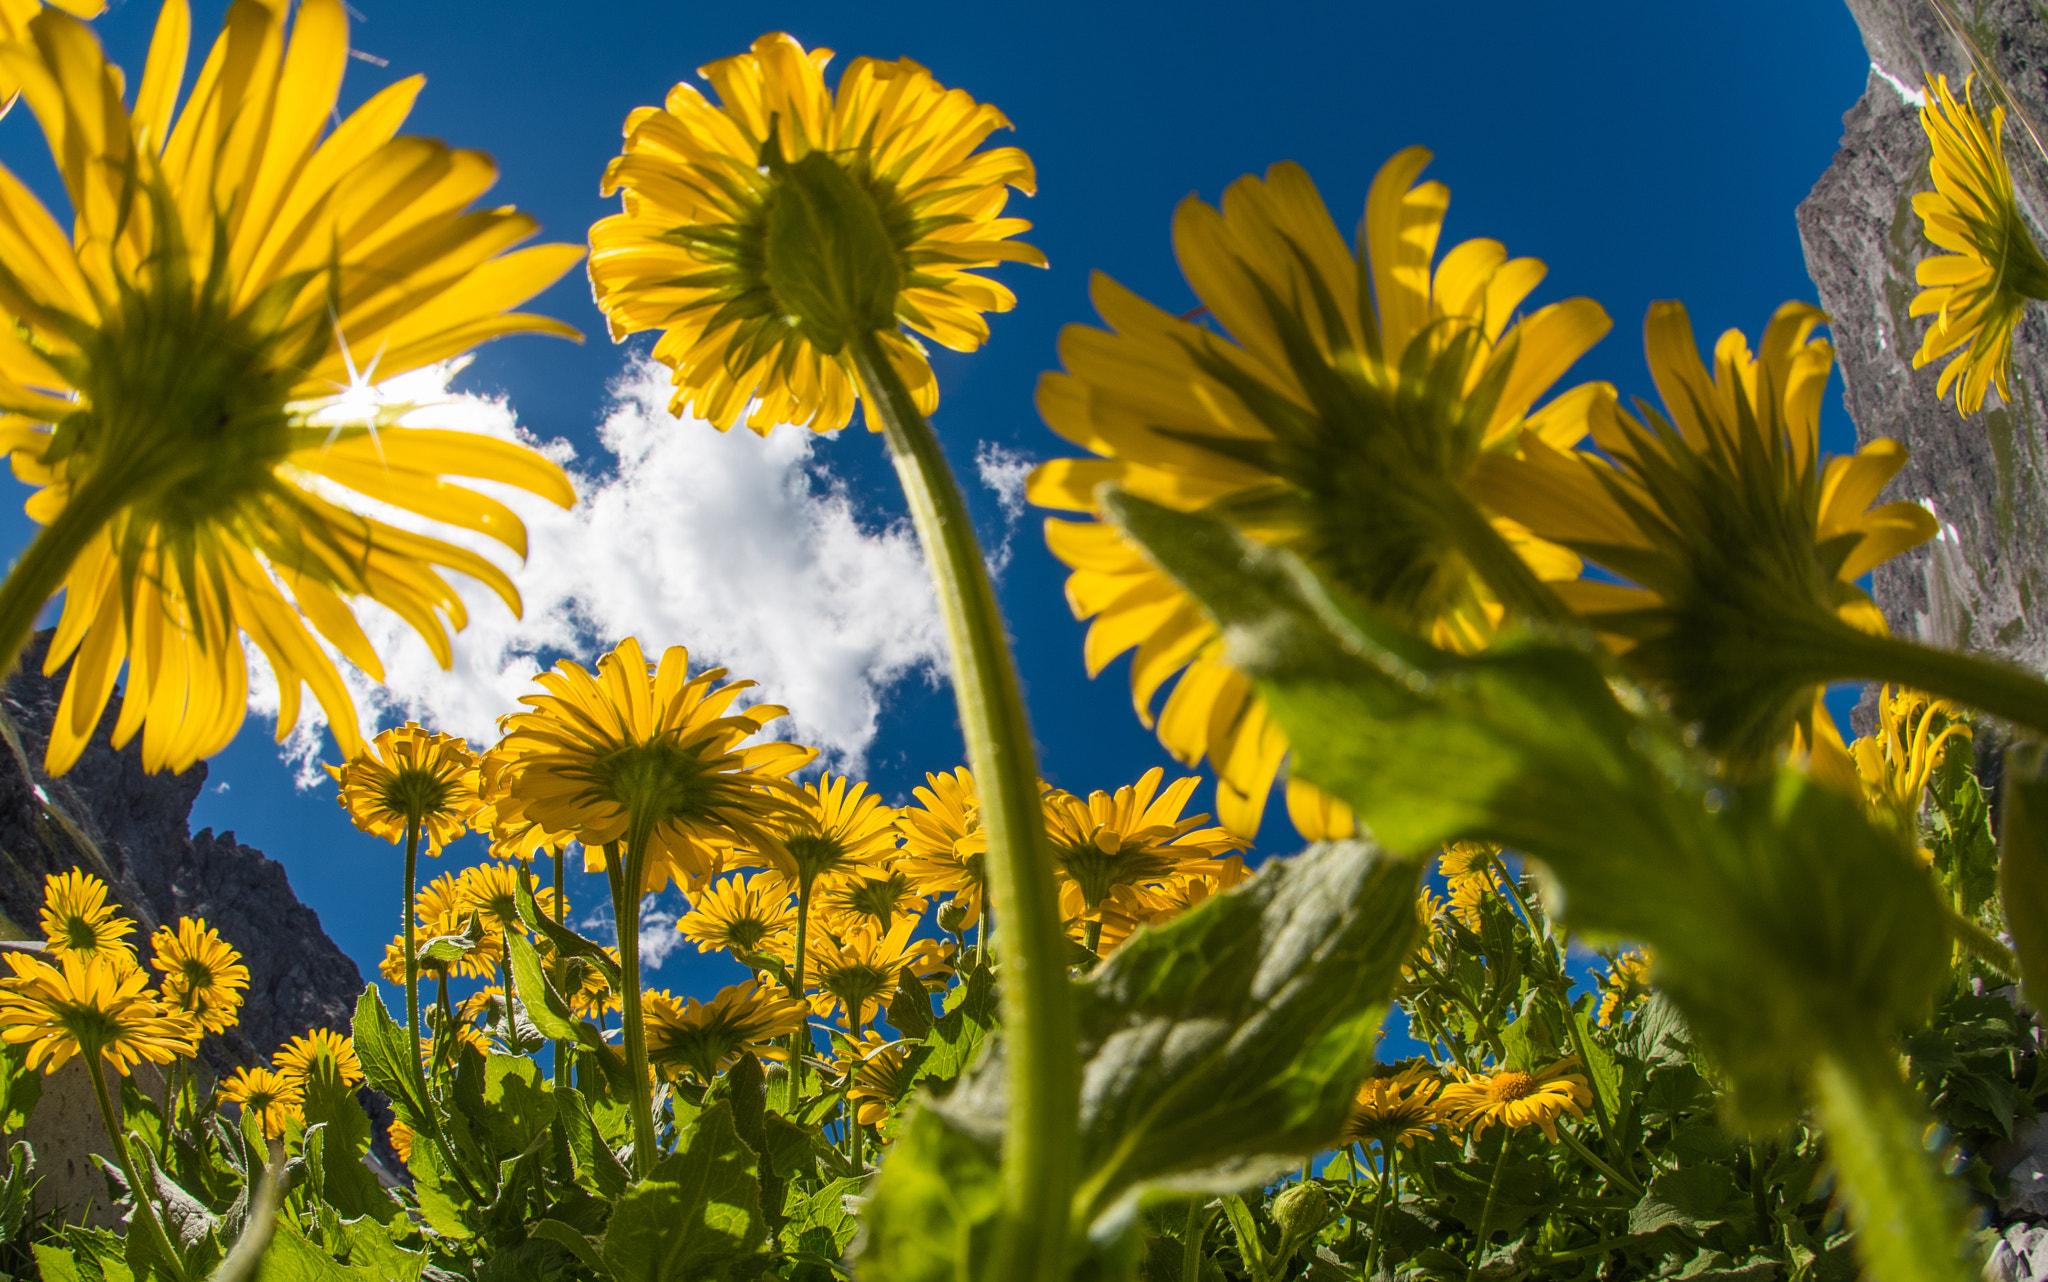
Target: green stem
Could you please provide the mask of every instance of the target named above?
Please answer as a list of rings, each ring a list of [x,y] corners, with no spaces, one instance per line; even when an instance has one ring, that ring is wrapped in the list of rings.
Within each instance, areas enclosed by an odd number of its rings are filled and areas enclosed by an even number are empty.
[[[172,1245],[125,1137],[115,1122],[112,1104],[98,1050],[94,1049],[81,1057],[86,1062],[107,1136],[127,1178],[137,1217],[144,1222],[157,1250],[161,1252],[176,1282],[183,1282],[185,1275],[183,1261]]]
[[[882,425],[931,571],[949,641],[955,693],[970,764],[977,780],[985,833],[987,889],[1005,932],[1002,1012],[1010,1086],[1002,1159],[1005,1216],[990,1258],[989,1282],[1053,1282],[1064,1275],[1068,1220],[1078,1148],[1079,1073],[1077,1041],[1051,857],[1046,844],[1033,741],[998,605],[966,505],[938,441],[883,351],[877,334],[863,332],[851,346],[869,412]]]
[[[2048,682],[2018,667],[1999,660],[1935,648],[1890,637],[1867,634],[1831,618],[1806,629],[1789,629],[1779,645],[1768,649],[1763,659],[1781,663],[1793,674],[1817,684],[1850,679],[1886,681],[1945,698],[2048,735]]]
[[[417,818],[409,818],[406,830],[404,899],[402,910],[405,963],[405,987],[408,1037],[413,1044],[408,1058],[413,1065],[422,1099],[429,1099],[424,1078],[418,1067],[417,1043],[420,1027],[416,926],[414,908],[420,823]]]
[[[1635,1196],[1640,1197],[1644,1190],[1639,1183],[1623,1174],[1607,1162],[1595,1154],[1565,1128],[1560,1126],[1557,1133],[1571,1149],[1611,1181]]]
[[[1099,950],[1103,924],[1100,918],[1096,917],[1085,922],[1083,943],[1085,948],[1100,959]]]
[[[0,674],[11,673],[29,639],[42,608],[62,588],[73,564],[120,504],[111,498],[127,485],[124,478],[98,474],[77,488],[51,522],[40,530],[0,584]]]
[[[1965,1282],[1977,1274],[1965,1261],[1966,1217],[1956,1184],[1942,1175],[1937,1154],[1928,1152],[1922,1137],[1929,1120],[1917,1097],[1898,1076],[1892,1052],[1875,1045],[1858,1054],[1823,1057],[1815,1067],[1816,1109],[1839,1178],[1838,1195],[1856,1235],[1857,1253],[1873,1282]]]
[[[632,1098],[630,1103],[634,1137],[634,1173],[644,1179],[651,1171],[658,1153],[648,1073],[638,942],[639,905],[646,849],[652,826],[636,815],[628,835],[624,868],[620,867],[619,843],[608,843],[606,850],[621,957],[623,996],[624,1049]]]
[[[1471,1260],[1468,1264],[1465,1282],[1473,1282],[1484,1257],[1491,1231],[1490,1222],[1501,1176],[1503,1172],[1512,1133],[1503,1127],[1501,1131],[1500,1149],[1491,1177],[1476,1232],[1476,1239]]]
[[[1946,923],[1956,943],[1962,951],[2007,978],[2016,981],[2021,978],[2018,960],[2013,951],[1984,929],[1955,910],[1952,905],[1944,905]]]
[[[846,1094],[842,1096],[842,1107],[845,1111],[848,1129],[849,1163],[857,1176],[862,1171],[862,1139],[858,1118],[858,1106],[851,1096],[851,1091],[858,1068],[862,1021],[859,1004],[855,1003],[849,1010],[853,1051],[847,1076]]]
[[[1180,1276],[1185,1282],[1198,1282],[1201,1276],[1201,1265],[1203,1261],[1203,1247],[1208,1229],[1213,1220],[1213,1213],[1197,1198],[1190,1201],[1183,1237],[1183,1255]]]
[[[554,891],[553,920],[559,926],[562,922],[565,891],[564,884],[564,858],[563,847],[557,845],[552,852],[553,887]],[[570,1086],[569,1062],[572,1044],[564,1040],[555,1040],[553,1047],[553,1079],[558,1089]],[[567,956],[558,948],[555,953],[559,970],[567,960]],[[566,974],[557,974],[554,978],[559,988],[566,983]]]
[[[1364,1273],[1368,1279],[1376,1276],[1375,1270],[1382,1252],[1384,1218],[1396,1179],[1397,1147],[1382,1140],[1377,1142],[1382,1154],[1382,1169],[1375,1195],[1375,1209]]]
[[[806,1017],[808,1013],[805,991],[805,976],[808,923],[814,876],[804,876],[800,881],[798,892],[798,915],[793,962],[790,974],[790,991],[792,999],[805,1004]],[[789,1036],[792,1105],[802,1097],[805,1053],[810,1049],[809,1025],[807,1016]]]

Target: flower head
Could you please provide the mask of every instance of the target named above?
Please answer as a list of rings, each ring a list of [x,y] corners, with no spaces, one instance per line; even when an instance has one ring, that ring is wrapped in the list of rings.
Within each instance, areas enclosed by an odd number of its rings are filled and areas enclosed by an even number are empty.
[[[687,651],[681,646],[666,649],[657,667],[644,661],[637,639],[629,638],[600,660],[596,675],[567,660],[535,678],[544,692],[520,698],[532,710],[504,717],[502,749],[511,757],[503,785],[525,815],[551,832],[574,833],[587,851],[627,838],[648,842],[647,876],[658,890],[671,874],[689,890],[701,885],[722,868],[725,849],[736,842],[766,854],[781,849],[770,822],[794,812],[799,791],[785,777],[814,758],[815,750],[777,741],[742,745],[786,710],[765,704],[730,713],[732,702],[753,683],[741,681],[719,686],[727,671],[716,667],[691,678]]]
[[[1971,102],[1969,80],[1961,103],[1952,96],[1945,76],[1935,77],[1919,116],[1932,148],[1929,171],[1936,190],[1915,195],[1912,202],[1930,242],[1949,253],[1930,256],[1917,265],[1916,280],[1923,288],[1910,303],[1911,316],[1935,316],[1912,363],[1916,369],[1956,351],[1938,378],[1937,394],[1944,398],[1955,385],[1957,409],[1964,414],[1977,412],[1993,382],[2009,401],[2008,373],[2015,331],[2028,299],[2048,299],[2048,263],[2022,218],[2001,144],[2005,110],[1994,106],[1988,127]]]
[[[1477,931],[1480,927],[1480,903],[1500,891],[1499,849],[1487,842],[1455,842],[1446,847],[1439,857],[1439,871],[1446,878],[1451,915],[1468,928]]]
[[[1855,581],[1879,564],[1927,539],[1937,526],[1930,512],[1911,502],[1870,505],[1908,457],[1898,442],[1874,439],[1853,456],[1823,460],[1819,452],[1820,409],[1834,353],[1813,331],[1826,317],[1811,305],[1787,303],[1772,316],[1755,355],[1740,330],[1727,330],[1715,346],[1712,373],[1702,361],[1683,305],[1653,303],[1645,323],[1647,358],[1665,410],[1638,402],[1639,419],[1604,396],[1582,405],[1600,454],[1527,439],[1521,457],[1492,462],[1482,487],[1500,508],[1628,581],[1563,583],[1558,590],[1639,676],[1662,688],[1683,720],[1700,724],[1705,744],[1738,765],[1776,760],[1794,725],[1814,707],[1813,636],[1886,632],[1883,617]]]
[[[878,931],[862,922],[836,938],[829,935],[817,942],[805,981],[813,990],[809,1006],[819,1016],[841,1011],[852,1028],[862,1028],[896,993],[904,969],[922,979],[950,972],[944,949],[934,941],[910,939],[918,921],[904,916],[887,932]]]
[[[1108,329],[1069,327],[1060,344],[1065,371],[1042,378],[1038,404],[1050,427],[1097,457],[1047,462],[1029,481],[1032,502],[1068,512],[1096,513],[1096,487],[1110,481],[1145,499],[1224,518],[1250,537],[1296,550],[1345,591],[1441,645],[1468,650],[1487,644],[1506,611],[1545,615],[1557,609],[1541,583],[1576,577],[1578,558],[1503,518],[1478,499],[1471,484],[1482,459],[1513,453],[1524,435],[1576,442],[1573,416],[1534,409],[1538,399],[1609,328],[1606,314],[1588,299],[1569,300],[1517,316],[1545,269],[1487,239],[1456,245],[1432,268],[1449,194],[1441,184],[1416,182],[1431,155],[1416,147],[1393,156],[1374,178],[1356,248],[1347,246],[1309,177],[1292,163],[1231,184],[1217,210],[1191,198],[1175,213],[1174,238],[1182,269],[1215,326],[1173,316],[1099,275],[1092,293]],[[1218,816],[1232,832],[1252,836],[1288,746],[1244,676],[1223,664],[1220,637],[1208,614],[1110,525],[1048,521],[1048,544],[1073,571],[1066,590],[1076,616],[1092,620],[1084,654],[1091,674],[1135,646],[1131,691],[1139,719],[1152,726],[1155,695],[1179,674],[1156,724],[1164,746],[1187,765],[1208,756],[1219,776]],[[1349,830],[1349,813],[1304,801],[1292,812]]]
[[[27,513],[76,546],[44,672],[53,676],[75,656],[45,758],[52,773],[68,769],[95,728],[125,662],[126,692],[112,740],[119,747],[140,733],[144,768],[179,770],[227,745],[245,717],[248,643],[265,656],[280,684],[279,736],[289,733],[309,685],[347,757],[362,751],[352,700],[316,635],[375,679],[383,670],[347,599],[374,598],[418,631],[444,666],[467,611],[444,569],[487,583],[516,613],[520,599],[505,571],[475,552],[370,515],[368,501],[491,537],[523,556],[525,527],[504,503],[446,479],[465,476],[518,487],[568,506],[575,498],[562,469],[529,449],[474,433],[404,426],[404,407],[376,408],[374,382],[455,357],[485,339],[520,331],[575,335],[562,323],[506,310],[548,287],[581,256],[571,245],[502,252],[537,229],[513,209],[466,209],[496,178],[488,157],[396,131],[424,82],[416,76],[384,89],[330,131],[350,44],[342,0],[237,7],[180,112],[190,20],[186,0],[166,0],[143,74],[130,82],[79,20],[50,10],[28,22],[28,39],[0,47],[0,79],[16,80],[50,143],[75,219],[70,237],[17,179],[1,172],[0,255],[0,445],[34,493]]]
[[[350,1037],[327,1029],[313,1029],[292,1039],[273,1056],[273,1068],[302,1094],[315,1079],[337,1083],[352,1088],[366,1079]]]
[[[1608,973],[1602,980],[1600,1001],[1597,1014],[1598,1023],[1604,1027],[1611,1026],[1626,1007],[1639,1000],[1650,991],[1651,955],[1644,949],[1629,949],[1611,959]]]
[[[651,991],[642,995],[649,1065],[671,1079],[686,1072],[705,1085],[744,1054],[780,1059],[787,1053],[773,1043],[804,1026],[804,1004],[754,979],[721,990],[708,1004],[689,998],[678,999],[666,991]]]
[[[468,867],[456,879],[457,912],[474,912],[489,936],[501,939],[508,932],[525,933],[526,929],[518,911],[518,879],[524,878],[540,913],[551,918],[555,916],[555,890],[551,887],[541,887],[538,876],[507,863],[496,862]]]
[[[829,432],[847,426],[858,392],[848,349],[857,331],[881,332],[886,353],[927,414],[937,405],[937,386],[920,347],[897,329],[900,323],[955,351],[975,350],[989,335],[980,313],[1013,307],[1012,292],[972,270],[1012,261],[1045,265],[1039,251],[1008,238],[1030,228],[1024,220],[1000,217],[1010,188],[1035,190],[1031,161],[1017,148],[976,151],[991,133],[1009,123],[997,109],[939,85],[917,62],[855,58],[832,91],[824,83],[831,50],[806,51],[793,38],[776,32],[755,40],[751,51],[702,68],[720,100],[715,104],[688,83],[675,85],[662,108],[639,108],[627,119],[624,151],[606,170],[604,192],[623,192],[623,211],[591,228],[591,279],[615,339],[645,329],[663,330],[653,355],[674,371],[673,413],[691,411],[725,430],[753,404],[747,423],[759,433],[786,422]]]
[[[976,781],[967,767],[960,767],[949,773],[927,774],[927,786],[912,790],[918,804],[902,809],[896,821],[904,843],[897,865],[911,878],[912,886],[925,897],[951,893],[955,902],[964,906],[961,930],[978,921],[985,888],[986,833],[982,830]]]
[[[137,929],[134,920],[118,915],[108,900],[108,887],[102,880],[75,868],[64,873],[48,875],[40,919],[47,947],[53,954],[108,955],[133,966],[134,952],[126,937]]]
[[[879,872],[897,850],[896,809],[886,805],[862,783],[827,774],[804,786],[796,805],[775,822],[778,844],[760,852],[795,890],[807,890],[819,884],[828,886]]]
[[[1202,828],[1211,816],[1203,814],[1183,818],[1180,813],[1201,781],[1193,776],[1181,779],[1160,793],[1164,770],[1154,766],[1135,784],[1120,788],[1114,793],[1096,790],[1085,800],[1058,789],[1047,791],[1042,802],[1047,833],[1060,882],[1062,916],[1071,919],[1094,915],[1116,886],[1142,887],[1170,883],[1198,863],[1250,845],[1220,828]]]
[[[1895,691],[1887,684],[1880,693],[1876,732],[1848,746],[1869,806],[1900,832],[1917,842],[1925,789],[1952,741],[1971,742],[1973,729],[1954,704],[1911,690]]]
[[[175,927],[162,927],[151,937],[152,966],[163,976],[161,990],[164,1003],[187,1014],[208,1031],[223,1032],[235,1026],[250,974],[237,951],[202,919],[180,918]]]
[[[690,897],[690,911],[676,922],[677,929],[696,944],[700,953],[723,949],[743,960],[748,954],[765,953],[779,957],[792,949],[796,918],[790,886],[779,873],[765,873],[743,879],[735,875]]]
[[[1435,1071],[1417,1063],[1390,1075],[1371,1077],[1359,1087],[1342,1135],[1343,1143],[1379,1143],[1384,1150],[1397,1144],[1410,1148],[1417,1139],[1428,1139],[1433,1129],[1447,1118],[1437,1101],[1444,1084]]]
[[[1575,1057],[1561,1060],[1535,1073],[1506,1067],[1489,1074],[1473,1075],[1444,1087],[1438,1101],[1443,1116],[1457,1125],[1471,1127],[1475,1138],[1496,1122],[1514,1130],[1532,1124],[1539,1126],[1553,1143],[1558,1141],[1556,1122],[1565,1112],[1583,1120],[1585,1107],[1592,1103],[1591,1089],[1584,1075],[1564,1071],[1578,1062]]]
[[[891,1107],[908,1093],[919,1065],[911,1059],[902,1042],[887,1039],[873,1030],[865,1030],[857,1044],[847,1046],[833,1062],[834,1074],[847,1082],[847,1098],[854,1103],[857,1124],[864,1126],[878,1126],[886,1121]]]
[[[165,1007],[147,984],[147,974],[131,960],[113,953],[58,953],[56,963],[25,953],[8,953],[5,959],[12,976],[0,982],[0,1042],[28,1046],[27,1066],[52,1074],[76,1056],[100,1056],[124,1075],[143,1059],[160,1064],[196,1053],[199,1026],[182,1013]]]
[[[239,1103],[245,1116],[254,1117],[265,1139],[283,1139],[289,1122],[303,1122],[302,1097],[300,1089],[274,1070],[259,1066],[252,1068],[243,1068],[221,1081],[217,1089],[222,1099]]]
[[[343,765],[327,767],[338,783],[337,799],[359,829],[397,844],[405,840],[409,825],[416,825],[429,853],[438,854],[440,848],[466,835],[469,820],[482,805],[478,791],[477,757],[461,737],[428,732],[411,722],[379,734],[368,748]]]
[[[863,925],[887,933],[900,918],[918,919],[924,911],[926,900],[916,889],[909,873],[900,867],[892,867],[842,882],[825,895],[821,905],[825,914],[835,922],[835,933],[843,934],[857,926]]]

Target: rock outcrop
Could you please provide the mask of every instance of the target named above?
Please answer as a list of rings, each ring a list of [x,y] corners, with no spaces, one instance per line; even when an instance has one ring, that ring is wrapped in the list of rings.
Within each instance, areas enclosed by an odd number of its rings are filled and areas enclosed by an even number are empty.
[[[1910,366],[1928,322],[1908,316],[1916,264],[1932,252],[1910,203],[1914,193],[1927,189],[1929,148],[1910,97],[1940,73],[1958,94],[1973,66],[1970,51],[1926,0],[1848,0],[1873,63],[1865,94],[1845,116],[1840,153],[1798,210],[1798,227],[1820,303],[1831,314],[1848,408],[1862,441],[1885,436],[1906,442],[1913,457],[1885,497],[1925,502],[1942,521],[1940,538],[1876,570],[1873,592],[1896,634],[2001,655],[2036,671],[2048,671],[2048,315],[2031,307],[2016,339],[2010,403],[1992,393],[1981,413],[1965,418],[1935,396],[1940,362],[1916,371]],[[2038,124],[2048,121],[2048,27],[2029,0],[1951,0],[1971,41],[1991,60],[2018,104]],[[2007,146],[2023,208],[2037,229],[2048,226],[2048,165],[2016,127],[2008,129]],[[1979,75],[1974,92],[1980,108],[1992,101],[1986,78]]]
[[[0,748],[0,937],[39,938],[38,916],[45,876],[79,866],[107,880],[125,910],[147,933],[182,916],[202,917],[241,952],[252,978],[238,1029],[207,1038],[201,1052],[217,1072],[259,1062],[291,1036],[319,1026],[346,1032],[364,981],[356,965],[322,930],[317,914],[295,898],[283,867],[234,839],[233,833],[189,832],[189,814],[208,774],[204,762],[179,775],[144,773],[135,743],[117,752],[108,741],[119,700],[108,711],[74,769],[53,780],[42,769],[41,762],[62,692],[62,676],[46,679],[40,670],[48,639],[37,636],[0,700],[8,722]]]

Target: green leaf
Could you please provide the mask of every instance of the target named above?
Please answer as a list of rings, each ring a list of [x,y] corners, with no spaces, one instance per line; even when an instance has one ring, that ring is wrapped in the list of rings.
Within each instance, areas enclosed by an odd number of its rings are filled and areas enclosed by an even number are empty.
[[[858,1221],[846,1208],[846,1199],[859,1195],[866,1181],[860,1177],[844,1177],[828,1182],[797,1204],[781,1229],[779,1239],[785,1252],[806,1252],[836,1261],[843,1256],[858,1227]]]
[[[756,1162],[734,1129],[730,1106],[722,1101],[709,1107],[683,1134],[677,1152],[662,1160],[648,1177],[630,1187],[617,1202],[601,1249],[604,1263],[621,1282],[687,1282],[732,1276],[733,1267],[744,1257],[755,1253],[767,1238],[760,1206]]]
[[[1572,1011],[1569,1016],[1577,1028],[1578,1037],[1573,1049],[1578,1053],[1588,1080],[1600,1101],[1605,1114],[1610,1119],[1622,1117],[1624,1111],[1623,1088],[1624,1073],[1620,1064],[1598,1037],[1596,1021],[1586,1011]]]
[[[594,1195],[609,1202],[616,1199],[631,1182],[631,1176],[599,1131],[583,1094],[571,1088],[560,1088],[555,1093],[557,1105],[557,1121],[564,1129],[575,1166],[577,1183]]]
[[[605,978],[612,991],[624,991],[620,967],[604,946],[558,924],[539,910],[531,887],[525,878],[515,878],[516,905],[520,917],[528,929],[548,940],[564,956],[584,958],[592,962]]]
[[[538,1063],[526,1057],[492,1053],[483,1057],[481,1107],[470,1115],[472,1129],[485,1129],[496,1147],[495,1157],[524,1151],[551,1126],[557,1111],[551,1086],[543,1077]]]
[[[259,1282],[360,1282],[358,1276],[334,1261],[326,1252],[312,1242],[287,1218],[281,1218],[276,1222],[275,1231],[255,1276]]]
[[[905,1038],[923,1038],[933,1029],[934,1023],[930,1002],[930,995],[923,982],[909,967],[901,967],[898,974],[898,989],[888,1004],[885,1013],[889,1024]]]
[[[1741,1200],[1733,1174],[1716,1164],[1689,1165],[1660,1175],[1652,1180],[1638,1204],[1629,1212],[1628,1231],[1632,1234],[1649,1234],[1670,1224],[1699,1231],[1728,1219],[1731,1206]],[[1746,1201],[1732,1208],[1739,1213],[1748,1209]]]
[[[442,1158],[437,1146],[419,1134],[406,1167],[414,1179],[414,1191],[421,1213],[436,1232],[453,1239],[466,1240],[476,1236],[469,1217],[470,1202],[458,1183],[444,1171]]]
[[[372,1142],[371,1125],[354,1092],[335,1077],[323,1075],[309,1080],[303,1104],[306,1126],[324,1126],[321,1160],[322,1196],[344,1218],[372,1217],[380,1222],[390,1220],[399,1209],[363,1162]]]
[[[338,1226],[340,1237],[346,1248],[347,1268],[362,1282],[420,1282],[428,1262],[427,1252],[403,1249],[393,1238],[394,1231],[409,1235],[417,1231],[403,1218],[387,1224],[368,1217],[342,1220]]]
[[[1106,1251],[1125,1237],[1146,1195],[1231,1193],[1255,1188],[1337,1137],[1358,1083],[1368,1072],[1389,995],[1420,931],[1414,903],[1422,868],[1361,841],[1320,844],[1291,859],[1271,861],[1250,881],[1161,927],[1137,934],[1075,992],[1083,1061],[1081,1164],[1075,1200],[1075,1229]],[[1001,1203],[997,1175],[1005,1063],[997,1040],[947,1097],[923,1099],[900,1129],[877,1180],[859,1265],[864,1277],[919,1279],[972,1275],[983,1250]]]
[[[2003,910],[2020,964],[2022,986],[2028,1005],[2039,1011],[2048,999],[2048,744],[2032,740],[2007,748],[2004,761],[1998,881]]]
[[[42,1074],[27,1067],[26,1058],[29,1047],[27,1042],[0,1047],[0,1111],[0,1132],[18,1132],[25,1126],[42,1094]]]
[[[992,972],[984,965],[976,965],[966,972],[961,982],[949,993],[945,1009],[924,1037],[930,1052],[916,1074],[912,1085],[934,1087],[951,1083],[958,1078],[972,1060],[995,1023],[998,1008]]]
[[[523,935],[513,933],[506,937],[515,992],[524,1006],[526,1015],[543,1035],[554,1040],[576,1041],[578,1035],[568,1007],[546,976],[537,951]]]
[[[431,1109],[419,1094],[414,1067],[418,1053],[416,1042],[400,1028],[385,1007],[375,985],[366,985],[352,1022],[352,1041],[369,1085],[385,1094],[400,1120],[422,1137],[431,1133],[434,1118]]]
[[[559,1220],[544,1218],[532,1226],[530,1232],[533,1237],[555,1243],[565,1248],[587,1269],[601,1276],[610,1276],[610,1271],[601,1258],[591,1240],[571,1226]]]

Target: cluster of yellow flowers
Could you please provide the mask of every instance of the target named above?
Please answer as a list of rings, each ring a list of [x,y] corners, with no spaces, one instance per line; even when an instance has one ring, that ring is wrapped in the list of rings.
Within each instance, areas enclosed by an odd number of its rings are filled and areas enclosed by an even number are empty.
[[[1557,1122],[1566,1114],[1582,1119],[1592,1100],[1590,1084],[1582,1074],[1569,1071],[1578,1061],[1570,1056],[1535,1072],[1503,1067],[1488,1072],[1464,1074],[1449,1082],[1426,1064],[1412,1064],[1393,1073],[1368,1079],[1358,1090],[1341,1140],[1345,1144],[1374,1144],[1389,1152],[1394,1145],[1411,1146],[1438,1127],[1469,1131],[1476,1137],[1496,1123],[1513,1130],[1536,1124],[1553,1143],[1558,1141]]]
[[[218,1089],[220,1097],[240,1104],[245,1119],[252,1119],[267,1140],[283,1139],[290,1124],[304,1122],[303,1106],[309,1089],[318,1083],[345,1090],[352,1089],[366,1079],[350,1038],[330,1030],[315,1029],[294,1038],[274,1054],[268,1067],[243,1068],[221,1081]]]

